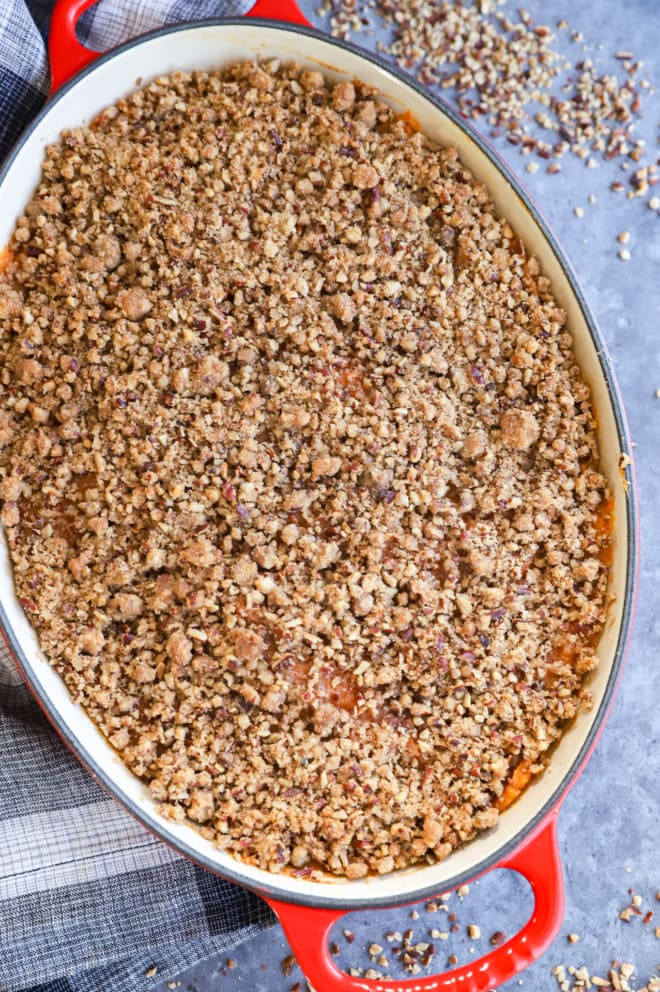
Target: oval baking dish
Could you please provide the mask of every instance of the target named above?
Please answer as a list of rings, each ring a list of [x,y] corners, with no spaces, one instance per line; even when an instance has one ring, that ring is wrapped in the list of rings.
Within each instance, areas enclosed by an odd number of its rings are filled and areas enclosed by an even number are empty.
[[[564,796],[581,771],[605,722],[621,672],[631,626],[636,578],[637,546],[636,494],[629,457],[631,450],[622,404],[605,347],[566,257],[522,186],[479,134],[452,109],[372,55],[311,29],[293,3],[259,0],[248,18],[180,24],[139,37],[100,57],[87,51],[75,40],[76,19],[94,0],[59,0],[53,16],[50,50],[55,93],[12,151],[0,174],[0,246],[8,242],[19,214],[38,183],[44,147],[57,139],[62,129],[81,125],[144,82],[173,71],[216,68],[248,58],[274,57],[319,69],[334,79],[359,78],[375,88],[398,113],[409,112],[433,141],[457,148],[465,165],[490,191],[499,214],[507,219],[550,279],[556,299],[566,311],[577,360],[597,411],[601,466],[614,500],[613,557],[609,588],[612,604],[598,648],[600,663],[589,684],[595,702],[590,712],[582,712],[562,737],[544,774],[501,817],[497,825],[439,863],[357,880],[329,878],[324,883],[269,872],[241,862],[219,850],[190,826],[163,818],[145,786],[124,765],[68,691],[39,648],[36,635],[15,596],[10,561],[4,537],[0,543],[0,622],[21,672],[53,725],[94,777],[132,814],[171,846],[200,865],[258,893],[269,902],[279,916],[301,967],[318,992],[334,989],[422,990],[459,988],[485,992],[510,978],[542,953],[558,931],[563,911],[563,884],[556,839],[556,819]],[[442,976],[394,982],[358,979],[339,972],[327,949],[330,927],[347,911],[412,902],[456,887],[495,867],[509,867],[525,874],[534,889],[535,909],[522,931],[486,956]]]

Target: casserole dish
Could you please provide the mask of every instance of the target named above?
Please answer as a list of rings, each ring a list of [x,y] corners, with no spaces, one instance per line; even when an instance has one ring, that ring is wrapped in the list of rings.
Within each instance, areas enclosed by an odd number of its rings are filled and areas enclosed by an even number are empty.
[[[630,449],[620,402],[597,332],[562,254],[521,188],[485,145],[449,110],[372,58],[346,45],[326,39],[303,25],[301,15],[290,5],[271,10],[261,1],[251,15],[284,15],[299,26],[285,26],[265,19],[180,25],[142,37],[86,66],[94,57],[75,41],[75,21],[91,0],[61,1],[56,8],[50,36],[54,86],[63,85],[13,152],[0,178],[3,204],[11,205],[0,218],[0,243],[7,241],[16,219],[38,179],[43,148],[64,128],[83,124],[142,82],[177,69],[210,68],[252,57],[274,57],[322,68],[334,78],[358,77],[376,88],[398,112],[409,112],[433,140],[457,147],[466,166],[489,187],[499,212],[509,220],[551,280],[559,303],[567,311],[578,363],[591,389],[598,416],[602,467],[614,499],[613,561],[610,581],[611,611],[599,645],[600,666],[589,684],[596,704],[567,730],[542,778],[533,783],[495,828],[438,864],[354,881],[329,879],[322,883],[265,871],[223,854],[188,825],[164,820],[146,789],[122,764],[40,653],[35,634],[15,598],[6,548],[0,561],[2,617],[6,635],[26,679],[49,717],[89,770],[122,803],[161,838],[204,867],[248,887],[268,900],[279,916],[302,967],[317,990],[372,987],[372,983],[342,975],[333,964],[326,947],[327,932],[343,911],[413,901],[457,886],[492,867],[509,867],[524,873],[536,893],[534,914],[519,934],[483,959],[441,977],[409,982],[376,982],[377,989],[469,988],[486,990],[506,980],[541,953],[552,939],[561,921],[563,894],[555,831],[559,802],[583,764],[605,719],[620,671],[630,623],[635,555],[634,492],[620,470],[620,458]],[[67,75],[78,69],[79,74],[66,84]]]

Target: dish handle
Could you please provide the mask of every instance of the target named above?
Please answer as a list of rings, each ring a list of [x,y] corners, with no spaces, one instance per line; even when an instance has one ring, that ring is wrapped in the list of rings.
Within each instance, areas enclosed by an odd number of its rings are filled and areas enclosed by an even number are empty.
[[[57,0],[51,18],[49,37],[49,55],[51,74],[50,96],[72,77],[101,54],[86,48],[76,38],[76,24],[84,12],[99,0]],[[308,26],[312,26],[299,9],[295,0],[256,0],[253,6],[244,16],[254,18],[261,18]]]
[[[348,975],[338,968],[329,953],[328,942],[331,929],[348,911],[344,910],[318,909],[266,899],[280,921],[300,968],[316,992],[444,992],[487,992],[496,988],[516,975],[540,957],[556,936],[564,916],[564,884],[556,832],[557,813],[553,813],[550,818],[525,846],[495,867],[514,869],[531,883],[534,897],[534,911],[524,927],[514,936],[479,959],[442,974],[397,981],[365,979]]]

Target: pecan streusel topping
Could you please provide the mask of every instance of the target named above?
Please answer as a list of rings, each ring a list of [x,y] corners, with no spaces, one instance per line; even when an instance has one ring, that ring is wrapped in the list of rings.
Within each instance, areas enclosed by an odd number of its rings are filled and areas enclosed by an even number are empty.
[[[597,663],[594,648],[605,614],[610,504],[598,463],[594,415],[549,281],[452,148],[441,148],[413,130],[360,81],[331,83],[322,73],[270,62],[160,78],[47,148],[40,185],[17,225],[0,285],[0,497],[18,593],[50,661],[129,767],[146,782],[168,817],[191,820],[221,846],[268,869],[313,876],[320,868],[352,878],[442,857],[487,827],[547,760],[549,749],[589,696],[583,678]]]

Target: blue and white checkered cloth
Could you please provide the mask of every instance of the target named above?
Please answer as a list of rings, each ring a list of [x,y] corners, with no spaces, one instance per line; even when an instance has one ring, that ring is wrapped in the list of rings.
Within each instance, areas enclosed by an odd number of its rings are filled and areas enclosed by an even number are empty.
[[[6,649],[0,646],[0,992],[30,989],[44,992],[143,992],[150,984],[144,973],[156,964],[159,978],[172,976],[201,959],[238,943],[274,921],[263,901],[183,860],[134,821],[93,782],[45,721],[20,678]],[[53,0],[0,0],[0,162],[44,101],[50,86],[45,43]],[[241,13],[251,4],[233,0],[108,0],[85,14],[81,36],[92,49],[105,50],[133,36],[166,23]]]

